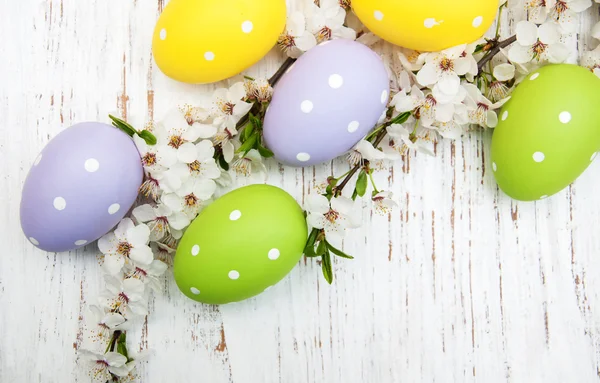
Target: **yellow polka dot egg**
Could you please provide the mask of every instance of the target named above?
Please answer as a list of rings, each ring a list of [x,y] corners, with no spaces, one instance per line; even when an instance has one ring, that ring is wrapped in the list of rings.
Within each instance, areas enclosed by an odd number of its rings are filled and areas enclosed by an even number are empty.
[[[285,27],[286,13],[286,5],[284,0],[171,0],[162,13],[156,25],[153,38],[153,52],[156,63],[163,73],[178,81],[195,84],[217,82],[236,75],[250,67],[263,58],[276,43],[279,36]]]
[[[483,36],[493,23],[499,4],[499,0],[421,0],[417,1],[381,0],[352,0],[352,7],[358,18],[374,33],[385,40],[400,46],[420,51],[438,51],[462,44],[472,42]]]

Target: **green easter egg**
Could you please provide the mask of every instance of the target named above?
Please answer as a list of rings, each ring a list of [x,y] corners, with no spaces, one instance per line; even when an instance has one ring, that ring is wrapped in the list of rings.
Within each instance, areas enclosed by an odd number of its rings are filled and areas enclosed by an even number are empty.
[[[223,196],[203,210],[186,231],[177,249],[174,267],[174,276],[180,290],[191,299],[207,304],[221,304],[240,301],[258,295],[284,278],[295,266],[301,258],[307,237],[307,226],[303,211],[296,201],[286,192],[276,187],[265,185],[253,185],[238,189]]]
[[[574,65],[562,64],[546,66],[530,74],[514,91],[511,98],[500,113],[500,121],[494,132],[492,143],[492,170],[501,189],[508,195],[516,200],[529,201],[543,199],[561,191],[579,177],[595,158],[600,148],[600,79],[588,70]]]

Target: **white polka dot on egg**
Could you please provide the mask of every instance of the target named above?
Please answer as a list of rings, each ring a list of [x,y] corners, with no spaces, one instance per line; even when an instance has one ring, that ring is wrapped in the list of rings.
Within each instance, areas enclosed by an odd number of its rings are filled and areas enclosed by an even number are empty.
[[[240,210],[235,210],[231,212],[229,218],[232,221],[236,221],[241,218],[242,214]]]
[[[531,81],[535,80],[541,75],[538,73],[534,73],[530,78]]]
[[[280,256],[280,252],[278,249],[274,248],[268,252],[268,258],[271,260],[277,260]]]
[[[596,152],[591,156],[590,161],[593,161],[597,158],[598,152]]]
[[[301,103],[301,108],[302,112],[307,114],[311,112],[313,110],[314,106],[311,100],[306,100]]]
[[[197,256],[199,254],[200,250],[200,246],[198,245],[194,245],[192,248],[191,253],[193,256]]]
[[[86,244],[89,242],[86,240],[78,240],[73,243],[77,246],[81,246]]]
[[[66,207],[66,200],[62,197],[56,197],[53,202],[53,205],[55,209],[61,211],[65,209]]]
[[[388,102],[389,94],[387,90],[384,90],[381,95],[381,103],[385,105]]]
[[[240,275],[240,273],[239,272],[235,270],[231,270],[228,274],[228,276],[231,280],[235,280],[239,279]]]
[[[503,120],[501,121],[506,121],[509,115],[509,112],[508,111],[504,111],[501,118]]]
[[[305,162],[309,161],[311,157],[308,153],[298,153],[296,157],[298,161]]]
[[[348,132],[353,133],[357,131],[360,126],[360,123],[357,121],[352,121],[348,126]]]
[[[424,20],[424,27],[430,29],[441,24],[434,18],[429,18]]]
[[[39,245],[39,241],[32,237],[29,237],[29,241],[33,244],[37,246]]]
[[[120,204],[116,203],[111,205],[110,205],[108,209],[108,213],[111,215],[113,215],[117,213],[120,209]]]
[[[492,167],[494,172],[498,171],[497,170],[497,164],[494,162],[493,161]]]
[[[99,164],[98,160],[94,159],[95,158],[90,158],[85,161],[84,166],[86,171],[91,173],[96,172],[99,168],[100,164]]]
[[[215,58],[215,54],[212,52],[209,51],[204,54],[204,56],[205,60],[209,61],[213,61]]]
[[[344,82],[344,80],[342,76],[338,74],[332,74],[329,78],[328,82],[330,87],[334,89],[338,89],[341,88]]]
[[[250,21],[246,21],[242,23],[242,31],[247,34],[251,33],[253,29],[253,23]]]
[[[194,287],[191,287],[190,289],[191,293],[195,295],[199,295],[200,294],[200,290]]]
[[[384,17],[384,13],[379,10],[375,10],[374,13],[374,18],[379,21],[382,21]]]
[[[483,21],[483,17],[482,16],[478,16],[473,20],[472,25],[474,28],[478,28],[482,25]]]
[[[559,119],[561,123],[566,124],[572,121],[572,115],[568,111],[564,111],[559,114]]]
[[[165,28],[163,28],[162,30],[161,28],[160,35],[160,39],[164,41],[165,39],[166,41],[167,36],[167,32]]]
[[[534,161],[539,163],[544,161],[545,159],[545,154],[541,152],[535,152],[533,155],[533,157]]]
[[[37,166],[40,162],[42,158],[42,154],[40,153],[36,159],[33,165],[33,166]]]

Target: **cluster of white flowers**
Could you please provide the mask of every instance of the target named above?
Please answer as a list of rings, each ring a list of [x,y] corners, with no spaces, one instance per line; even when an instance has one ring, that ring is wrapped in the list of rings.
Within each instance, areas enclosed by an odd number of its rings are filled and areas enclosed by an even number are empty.
[[[307,220],[312,229],[305,251],[307,256],[321,257],[325,276],[331,282],[333,278],[330,254],[349,257],[336,247],[343,240],[346,230],[360,226],[362,210],[357,201],[371,189],[370,197],[377,213],[386,214],[397,205],[391,192],[377,189],[373,175],[384,160],[397,160],[414,151],[434,155],[434,143],[441,138],[456,139],[474,126],[493,129],[499,123],[497,112],[510,97],[511,91],[530,73],[544,64],[564,62],[570,55],[564,39],[576,31],[578,14],[592,7],[592,0],[503,0],[499,11],[521,8],[527,11],[528,19],[517,23],[515,36],[502,41],[497,26],[495,35],[438,52],[419,52],[397,47],[388,65],[392,90],[387,109],[374,129],[347,156],[352,170],[338,178],[331,177],[306,200]],[[122,336],[136,317],[147,315],[147,295],[160,287],[158,277],[165,272],[184,230],[207,204],[231,183],[230,168],[240,175],[267,174],[262,158],[270,151],[262,146],[262,121],[273,92],[268,80],[247,79],[215,91],[209,101],[197,106],[184,106],[170,112],[164,120],[151,127],[158,143],[151,145],[138,136],[133,136],[141,154],[145,172],[145,181],[140,190],[144,203],[133,209],[132,218],[125,218],[117,228],[99,241],[107,285],[99,304],[90,307],[89,335],[83,355],[92,361],[92,375],[100,381],[130,376],[136,358],[127,354]],[[279,37],[279,45],[289,57],[296,58],[321,42],[336,38],[353,39],[370,46],[380,40],[367,30],[350,11],[350,0],[304,0],[297,9],[289,14],[286,31]],[[581,64],[600,76],[600,47],[583,55]],[[593,29],[592,36],[600,40],[600,22]],[[351,197],[343,195],[348,185],[354,188]]]
[[[498,27],[495,35],[438,52],[422,52],[396,47],[392,59],[388,64],[392,91],[387,115],[380,120],[380,129],[385,130],[381,136],[370,134],[347,155],[350,165],[360,167],[370,163],[379,163],[382,159],[399,160],[412,151],[433,155],[434,143],[440,138],[456,139],[475,126],[492,129],[498,125],[498,110],[508,101],[513,90],[529,73],[546,64],[565,62],[571,53],[563,41],[577,30],[579,13],[592,7],[592,0],[505,0],[500,3],[500,10],[527,10],[528,20],[520,21],[516,26],[516,36],[501,41]],[[312,0],[308,0],[303,10],[292,13],[288,22],[288,29],[280,38],[280,46],[292,57],[297,57],[328,36],[345,36],[370,45],[378,41],[351,13],[346,14],[349,2],[321,1],[320,13],[330,16],[319,20],[322,29],[311,27],[308,21],[318,8]],[[329,192],[310,199],[306,207],[309,212],[309,223],[315,228],[324,229],[328,237],[339,238],[345,228],[357,227],[347,214],[354,210],[339,190],[329,188]],[[359,176],[353,198],[358,189],[371,184],[373,189],[372,198],[376,211],[385,214],[397,204],[392,193],[379,191],[373,182]],[[600,76],[600,47],[583,55],[581,64]],[[600,23],[591,31],[594,37],[600,39]],[[409,112],[403,123],[394,123],[395,118]],[[329,208],[325,209],[325,201],[322,196],[329,198]]]
[[[230,185],[231,177],[226,170],[230,164],[237,174],[246,175],[257,172],[266,173],[263,160],[256,149],[239,152],[240,145],[237,128],[242,119],[247,119],[253,105],[268,105],[273,91],[266,81],[249,80],[233,84],[230,88],[217,89],[210,100],[199,106],[183,106],[170,111],[165,118],[150,129],[158,142],[152,146],[136,134],[133,138],[141,155],[146,179],[140,189],[142,203],[132,210],[132,218],[124,218],[115,230],[102,237],[97,243],[101,252],[100,263],[105,274],[106,290],[101,294],[98,304],[90,306],[86,318],[85,338],[79,356],[90,363],[91,376],[97,381],[132,380],[134,364],[141,359],[139,355],[134,357],[127,353],[124,335],[137,318],[148,315],[148,294],[160,289],[159,277],[164,274],[172,260],[172,256],[184,231],[204,207],[210,203],[219,189]]]

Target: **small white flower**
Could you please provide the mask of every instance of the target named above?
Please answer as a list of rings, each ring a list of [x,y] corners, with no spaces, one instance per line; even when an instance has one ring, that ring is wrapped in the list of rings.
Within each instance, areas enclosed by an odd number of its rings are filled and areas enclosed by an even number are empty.
[[[232,168],[237,174],[242,175],[247,177],[255,174],[264,175],[266,178],[267,171],[266,167],[263,162],[263,159],[259,152],[255,149],[251,149],[249,152],[241,156],[236,160],[232,163]]]
[[[213,93],[212,102],[212,112],[214,119],[213,124],[220,128],[234,131],[237,123],[241,120],[242,117],[249,113],[253,105],[243,100],[246,98],[246,90],[243,82],[237,82],[228,89],[224,88],[219,88]]]
[[[581,60],[580,65],[587,68],[599,77],[600,77],[600,46],[594,50],[590,51],[584,53]]]
[[[196,178],[208,180],[212,180],[220,176],[220,171],[213,157],[215,150],[211,141],[207,140],[203,140],[197,144],[187,143],[183,144],[180,148],[178,156],[179,161],[173,165],[167,170],[156,176],[161,183],[163,191],[171,193],[175,192],[190,178]]]
[[[552,22],[547,22],[539,26],[529,21],[520,21],[516,27],[517,43],[513,44],[508,53],[508,57],[512,62],[523,64],[533,60],[539,61],[548,61],[552,63],[558,63],[563,62],[567,59],[569,54],[568,49],[564,44],[560,42],[561,35],[558,25]]]
[[[578,22],[577,24],[578,14],[586,10],[592,6],[592,0],[547,0],[551,4],[550,9],[549,16],[558,23],[563,30],[569,33],[577,32]]]
[[[374,161],[381,160],[385,158],[385,154],[381,151],[375,148],[371,142],[365,140],[361,140],[355,147],[354,149],[349,152],[347,158],[349,163],[354,166],[360,163],[362,163],[366,160],[370,161]]]
[[[503,63],[494,67],[493,74],[494,78],[495,78],[499,81],[508,81],[513,79],[515,75],[516,68],[511,64],[507,63]]]
[[[167,146],[172,148],[177,152],[182,145],[188,142],[194,142],[203,136],[210,137],[216,133],[216,128],[212,126],[195,123],[189,124],[184,115],[179,109],[172,109],[163,120],[159,122],[156,130],[154,133],[157,139],[157,145],[162,146]]]
[[[145,224],[135,225],[131,219],[125,218],[120,222],[115,231],[107,234],[98,240],[98,245],[99,249],[104,255],[104,260],[103,267],[109,275],[115,275],[119,273],[123,267],[126,261],[130,260],[142,264],[148,264],[152,262],[153,256],[151,249],[148,245],[150,233],[150,229]]]
[[[394,208],[398,207],[398,203],[395,201],[393,193],[388,191],[381,191],[372,197],[372,200],[375,204],[375,209],[377,213],[384,215],[389,213]]]
[[[159,241],[167,235],[169,234],[169,222],[167,217],[171,214],[171,210],[165,205],[160,203],[154,207],[148,204],[138,206],[131,212],[135,219],[146,224],[150,230],[150,241]]]
[[[440,52],[430,53],[426,54],[426,63],[423,67],[417,74],[417,79],[420,84],[426,86],[431,87],[435,98],[442,103],[449,103],[460,93],[460,76],[467,74],[472,68],[472,62],[470,58],[463,56],[466,48],[466,44],[458,46]]]
[[[125,318],[121,314],[117,313],[108,312],[102,307],[95,305],[91,305],[86,319],[87,328],[90,332],[90,337],[93,342],[99,342],[103,343],[109,340],[115,330],[128,330],[129,324]]]
[[[251,80],[247,79],[243,82],[246,90],[246,96],[249,101],[255,101],[262,104],[270,102],[272,98],[273,93],[273,89],[267,79],[257,79]]]
[[[467,91],[468,92],[467,103],[469,110],[469,122],[485,127],[493,128],[497,126],[498,122],[498,117],[495,111],[503,106],[508,100],[508,98],[495,103],[493,103],[485,97],[475,85],[471,84],[463,84]]]
[[[147,303],[145,296],[145,285],[140,279],[134,278],[127,278],[123,280],[107,275],[105,277],[107,293],[103,294],[104,302],[104,306],[108,307],[111,311],[118,312],[125,316],[132,314],[140,316],[148,314]]]
[[[158,277],[162,276],[168,268],[167,264],[159,260],[154,260],[151,264],[145,265],[127,266],[127,276],[130,278],[135,278],[139,279],[144,283],[148,285],[152,290],[156,291],[160,291],[160,282]]]
[[[316,37],[306,29],[306,19],[304,14],[299,11],[294,11],[288,16],[286,30],[279,38],[278,44],[287,55],[293,58],[298,58],[305,52],[317,45]]]
[[[549,11],[548,0],[516,0],[511,2],[511,8],[523,8],[528,14],[529,20],[537,24],[542,24],[547,18]]]
[[[311,227],[324,230],[327,239],[339,243],[343,240],[346,228],[355,228],[360,227],[361,216],[360,216],[361,210],[357,207],[355,202],[348,198],[342,196],[328,200],[324,195],[314,195],[312,194],[307,197],[306,205],[306,209],[308,213],[307,221]]]
[[[383,147],[383,151],[389,159],[395,160],[401,158],[409,150],[414,150],[429,155],[433,156],[434,154],[430,147],[431,141],[429,135],[431,131],[422,127],[417,129],[414,128],[416,121],[413,120],[404,124],[394,124],[388,127],[387,129],[389,137],[387,145]]]
[[[319,43],[325,41],[337,38],[356,40],[356,31],[345,26],[346,12],[340,5],[338,0],[320,0],[320,7],[313,3],[308,6],[306,10],[307,20],[307,30],[311,32]]]
[[[207,179],[197,178],[188,180],[174,193],[167,193],[162,196],[161,200],[172,212],[176,212],[180,211],[186,214],[190,221],[196,217],[199,212],[209,201],[212,197],[216,189],[216,184],[213,180]],[[177,224],[173,227],[180,230],[184,229],[186,225],[180,228]],[[171,226],[175,224],[170,222]]]
[[[150,146],[141,138],[136,134],[133,138],[134,142],[136,145],[140,154],[144,168],[147,172],[154,173],[163,171],[177,162],[177,151],[172,147],[165,145],[158,145]]]
[[[103,383],[112,381],[112,374],[119,377],[126,377],[131,372],[133,365],[127,363],[127,358],[122,354],[115,352],[108,352],[103,354],[94,352],[87,350],[81,350],[79,353],[85,363],[89,365],[91,378],[95,381]]]

